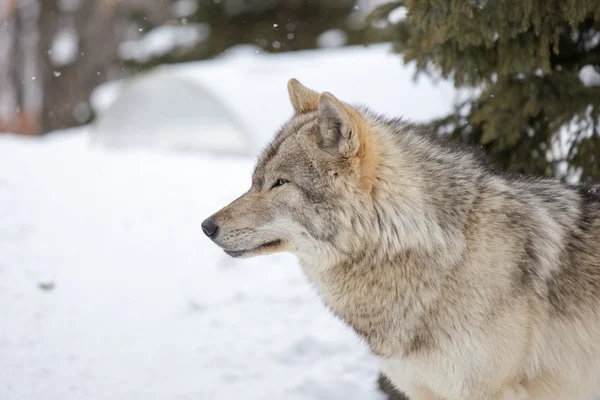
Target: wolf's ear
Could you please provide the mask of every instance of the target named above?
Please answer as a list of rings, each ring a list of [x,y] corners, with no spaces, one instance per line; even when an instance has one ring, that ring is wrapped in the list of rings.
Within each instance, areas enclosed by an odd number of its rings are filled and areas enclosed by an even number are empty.
[[[304,86],[297,80],[292,78],[288,82],[288,93],[296,115],[318,110],[319,94],[316,92]]]
[[[330,93],[325,92],[320,95],[318,107],[319,113],[320,136],[318,144],[322,149],[333,155],[348,157],[356,156],[361,148],[361,137],[363,134],[363,118],[357,111],[350,106],[342,102]]]

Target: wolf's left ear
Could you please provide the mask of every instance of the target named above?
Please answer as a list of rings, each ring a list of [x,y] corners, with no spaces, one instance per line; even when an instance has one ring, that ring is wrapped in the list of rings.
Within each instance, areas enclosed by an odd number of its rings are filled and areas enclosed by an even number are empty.
[[[332,155],[348,157],[357,156],[361,148],[361,144],[364,127],[363,117],[355,109],[339,100],[330,93],[325,92],[320,95],[318,108],[319,112],[320,138],[318,145],[323,149]]]
[[[292,78],[287,82],[289,97],[294,109],[296,115],[318,110],[319,93],[316,92],[304,86],[297,80]]]

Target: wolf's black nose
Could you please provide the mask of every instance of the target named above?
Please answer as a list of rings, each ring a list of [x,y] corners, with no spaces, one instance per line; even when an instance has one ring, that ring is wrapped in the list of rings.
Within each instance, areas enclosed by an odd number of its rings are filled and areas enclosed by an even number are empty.
[[[202,222],[201,227],[204,233],[209,237],[213,237],[217,235],[219,229],[213,218],[214,217],[210,217],[208,218]]]

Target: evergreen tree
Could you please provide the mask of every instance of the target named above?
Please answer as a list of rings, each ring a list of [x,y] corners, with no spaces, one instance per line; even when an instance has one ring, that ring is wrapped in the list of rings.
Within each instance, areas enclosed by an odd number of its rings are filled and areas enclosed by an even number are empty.
[[[395,41],[395,50],[402,54],[405,62],[415,62],[419,72],[440,73],[443,77],[453,79],[456,87],[475,88],[469,99],[458,105],[454,113],[432,123],[440,134],[447,134],[457,140],[479,146],[503,169],[512,172],[562,177],[600,178],[600,0],[405,0],[382,5],[369,16],[370,25],[378,28],[374,33]]]

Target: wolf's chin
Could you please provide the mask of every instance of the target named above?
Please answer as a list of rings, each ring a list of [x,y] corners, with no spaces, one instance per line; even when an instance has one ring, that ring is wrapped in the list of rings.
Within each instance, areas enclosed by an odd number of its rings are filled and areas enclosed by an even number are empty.
[[[234,258],[247,258],[256,255],[265,255],[270,253],[281,245],[281,240],[277,239],[277,240],[270,241],[252,249],[244,250],[231,250],[223,249],[226,254]]]

